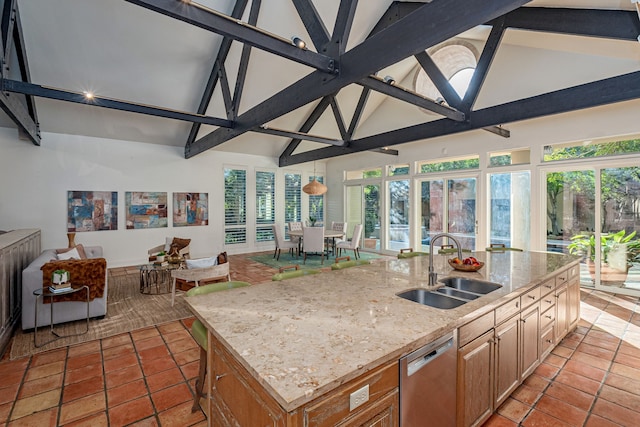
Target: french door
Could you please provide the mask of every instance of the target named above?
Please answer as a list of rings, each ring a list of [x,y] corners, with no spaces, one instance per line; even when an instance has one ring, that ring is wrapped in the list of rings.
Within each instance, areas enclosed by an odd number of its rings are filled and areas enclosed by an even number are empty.
[[[581,285],[611,292],[640,296],[640,224],[640,167],[601,162],[595,167],[546,172],[547,250],[575,254],[583,257],[581,264]]]
[[[356,224],[364,224],[362,239],[360,247],[365,249],[380,250],[380,184],[363,184],[361,185],[351,185],[346,187],[346,206],[347,236],[351,236],[354,228]]]
[[[465,178],[448,178],[419,181],[420,199],[419,214],[421,251],[428,251],[431,238],[437,234],[445,232],[450,233],[458,239],[463,248],[475,250],[477,227],[476,213],[477,197],[477,177],[467,177]],[[437,241],[438,246],[451,242]]]

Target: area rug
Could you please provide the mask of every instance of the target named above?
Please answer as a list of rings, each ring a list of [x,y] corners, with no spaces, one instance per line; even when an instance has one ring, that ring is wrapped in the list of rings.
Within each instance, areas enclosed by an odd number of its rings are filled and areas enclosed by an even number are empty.
[[[321,257],[318,255],[308,256],[305,264],[303,256],[297,257],[287,252],[280,255],[279,260],[273,257],[273,252],[257,255],[249,257],[252,260],[269,266],[278,269],[281,267],[291,265],[299,265],[299,269],[312,269],[329,268],[335,261],[335,257],[328,258],[325,256],[323,265],[321,262]],[[360,252],[360,259],[367,260],[375,260],[380,258],[384,258],[384,256],[375,253],[365,252]],[[347,255],[354,259],[355,259],[350,251]],[[345,255],[343,251],[343,256]]]
[[[25,333],[20,329],[16,332],[12,344],[10,356],[12,360],[18,358],[53,349],[93,340],[100,339],[146,327],[182,319],[193,316],[182,296],[177,296],[175,306],[171,306],[171,293],[155,295],[141,294],[139,290],[139,278],[137,274],[115,275],[110,274],[108,280],[107,315],[101,319],[94,319],[90,321],[89,331],[85,334],[62,338],[38,348],[34,346],[34,330]],[[83,332],[86,328],[86,320],[56,325],[55,330],[61,335],[69,335]],[[47,337],[51,337],[48,327],[38,328],[38,342],[46,341]]]

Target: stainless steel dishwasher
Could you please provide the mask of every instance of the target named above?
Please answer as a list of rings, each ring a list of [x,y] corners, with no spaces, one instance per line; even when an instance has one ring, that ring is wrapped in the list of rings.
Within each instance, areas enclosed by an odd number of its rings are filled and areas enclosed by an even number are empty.
[[[456,425],[456,399],[457,339],[456,330],[415,351],[400,359],[400,427],[423,427],[428,426],[443,427]]]

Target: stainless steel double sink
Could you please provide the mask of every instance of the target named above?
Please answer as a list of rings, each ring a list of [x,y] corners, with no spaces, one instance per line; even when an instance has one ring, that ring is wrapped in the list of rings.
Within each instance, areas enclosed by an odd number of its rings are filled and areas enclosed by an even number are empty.
[[[425,305],[432,307],[443,309],[450,309],[458,307],[466,303],[498,289],[502,287],[500,284],[476,279],[461,277],[447,277],[440,280],[444,286],[434,290],[430,290],[422,288],[418,288],[407,290],[397,294],[399,297]]]

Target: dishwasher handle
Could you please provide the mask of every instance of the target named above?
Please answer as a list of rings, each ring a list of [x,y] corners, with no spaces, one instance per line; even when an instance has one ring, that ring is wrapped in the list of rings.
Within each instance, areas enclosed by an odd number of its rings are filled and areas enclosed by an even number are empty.
[[[414,353],[414,357],[408,356],[411,360],[407,359],[407,371],[406,375],[410,376],[417,372],[439,357],[454,345],[454,338],[450,336],[443,344],[441,339],[439,346],[437,342],[431,345],[426,346]]]

